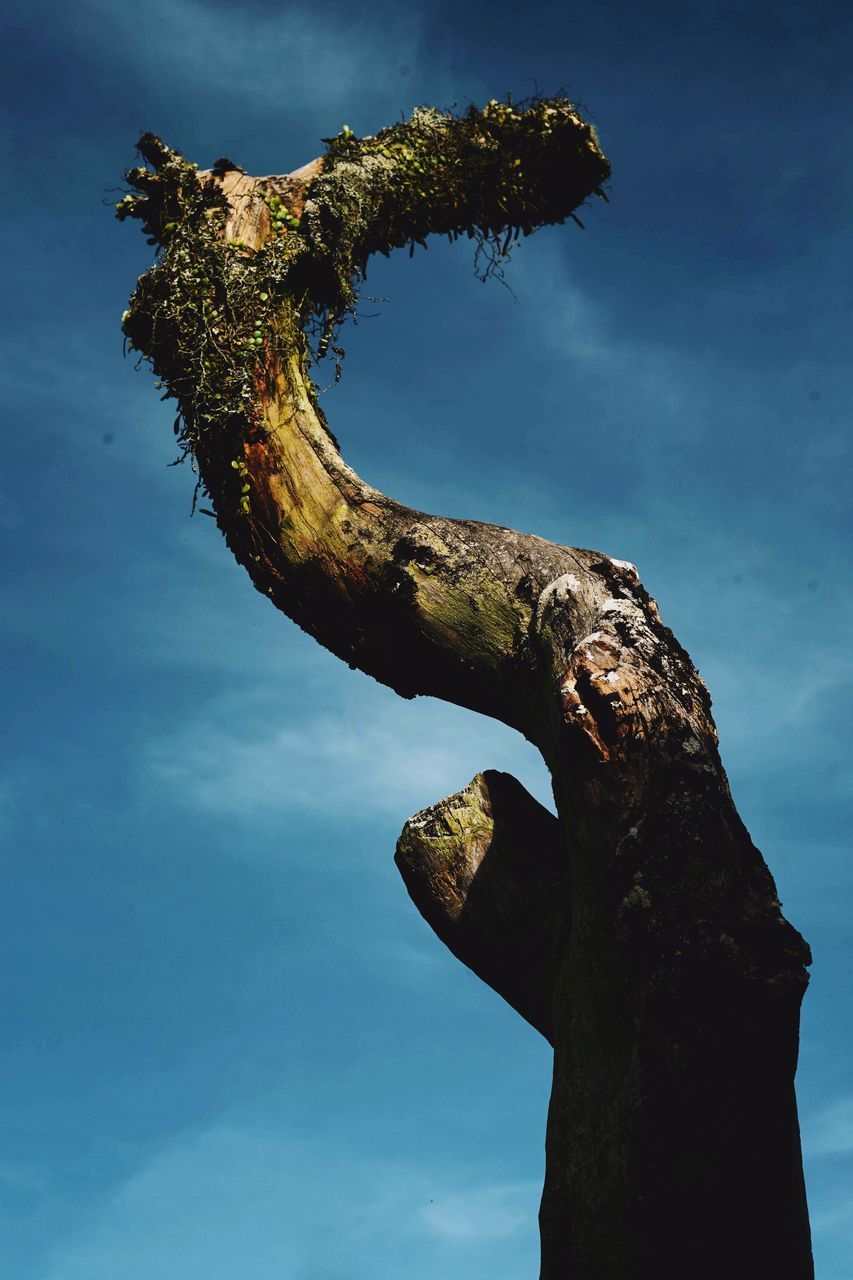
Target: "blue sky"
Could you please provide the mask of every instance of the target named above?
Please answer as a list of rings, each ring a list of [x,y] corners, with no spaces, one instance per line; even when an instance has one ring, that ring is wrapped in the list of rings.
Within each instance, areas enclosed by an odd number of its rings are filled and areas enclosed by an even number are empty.
[[[532,749],[501,725],[425,699],[406,702],[327,655],[255,593],[206,518],[189,519],[192,473],[170,463],[172,410],[122,353],[118,318],[149,253],[136,227],[114,223],[109,205],[141,131],[151,128],[205,166],[224,152],[256,174],[285,171],[309,160],[343,123],[369,133],[423,102],[441,106],[564,86],[586,109],[613,164],[612,201],[589,209],[586,228],[548,228],[522,245],[507,273],[514,292],[476,282],[465,243],[372,264],[362,322],[348,328],[344,380],[323,402],[347,458],[373,485],[424,510],[495,521],[633,561],[709,685],[735,799],[816,959],[804,1013],[799,1090],[819,1280],[846,1280],[853,1243],[853,1028],[851,1024],[850,697],[853,680],[850,544],[853,18],[842,4],[720,3],[346,6],[83,0],[74,5],[14,4],[1,55],[11,122],[5,132],[3,401],[8,421],[0,481],[5,722],[0,779],[3,1029],[0,1057],[0,1226],[9,1280],[502,1280],[534,1277],[550,1058],[546,1043],[440,947],[409,902],[391,859],[403,820],[489,766],[511,770],[545,801],[548,777]]]

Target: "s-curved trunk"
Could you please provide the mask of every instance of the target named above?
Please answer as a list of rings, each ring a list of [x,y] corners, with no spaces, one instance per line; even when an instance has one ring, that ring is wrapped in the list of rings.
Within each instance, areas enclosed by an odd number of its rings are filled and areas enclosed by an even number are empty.
[[[783,919],[771,875],[736,814],[719,756],[707,690],[629,564],[596,552],[565,547],[501,527],[414,512],[373,490],[344,463],[319,409],[307,368],[304,295],[283,288],[260,340],[248,408],[233,413],[225,434],[195,433],[192,446],[227,542],[261,591],[327,648],[407,697],[428,693],[502,720],[536,743],[551,771],[558,817],[548,814],[508,775],[488,773],[408,822],[398,843],[397,862],[416,905],[445,943],[555,1045],[555,1066],[547,1136],[547,1172],[541,1212],[542,1280],[809,1279],[813,1274],[794,1091],[799,1013],[810,956],[802,937]],[[180,179],[214,195],[226,212],[222,233],[253,270],[274,232],[268,192],[277,190],[305,227],[328,225],[328,206],[314,208],[325,167],[319,162],[279,179],[252,179],[232,169]],[[398,219],[397,206],[380,198],[396,153],[367,148],[361,162],[347,142],[347,193],[382,236],[361,235],[359,253],[435,227]],[[178,390],[185,414],[204,415],[187,391],[195,376],[189,364],[167,364],[176,341],[147,324],[145,279],[125,330]],[[138,171],[135,184],[149,203],[135,212],[152,224],[152,193],[176,155],[149,138],[146,153],[158,172]],[[607,174],[602,167],[572,188],[571,209]],[[222,289],[240,269],[232,254]],[[439,230],[453,213],[434,207]]]

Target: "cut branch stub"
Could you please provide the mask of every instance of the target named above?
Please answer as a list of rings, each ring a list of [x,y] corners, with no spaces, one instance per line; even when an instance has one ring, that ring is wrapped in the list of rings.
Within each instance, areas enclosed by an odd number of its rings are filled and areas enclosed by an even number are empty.
[[[491,770],[477,775],[466,789],[413,816],[404,826],[394,857],[411,898],[427,922],[449,949],[550,1041],[554,1039],[553,1002],[558,973],[568,938],[568,865],[560,823],[511,775]]]

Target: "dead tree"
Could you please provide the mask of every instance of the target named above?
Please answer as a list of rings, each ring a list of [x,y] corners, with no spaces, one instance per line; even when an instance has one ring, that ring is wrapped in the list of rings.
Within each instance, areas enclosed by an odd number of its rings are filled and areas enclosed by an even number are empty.
[[[407,889],[439,937],[554,1045],[554,1076],[547,1130],[547,1173],[540,1215],[543,1280],[805,1279],[813,1274],[794,1087],[800,1009],[810,956],[802,936],[783,918],[772,877],[735,811],[719,756],[707,689],[628,562],[496,526],[415,512],[374,490],[347,466],[320,409],[310,368],[335,341],[372,253],[424,242],[431,233],[474,239],[483,275],[500,268],[515,239],[542,225],[567,221],[610,175],[593,130],[564,98],[488,105],[460,116],[419,108],[409,121],[359,139],[345,126],[318,159],[288,175],[252,178],[226,159],[203,173],[152,135],[143,136],[118,216],[140,218],[159,257],[139,282],[123,321],[127,341],[148,360],[179,408],[174,430],[231,550],[263,594],[332,652],[408,698],[426,693],[511,724],[540,749],[553,779],[556,819],[508,775],[490,772],[407,822],[395,854]]]

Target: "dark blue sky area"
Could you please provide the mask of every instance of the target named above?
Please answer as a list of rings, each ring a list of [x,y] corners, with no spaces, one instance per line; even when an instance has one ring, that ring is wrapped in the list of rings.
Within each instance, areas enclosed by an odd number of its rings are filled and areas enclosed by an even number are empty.
[[[613,165],[611,202],[522,243],[507,273],[513,292],[476,282],[465,243],[371,264],[361,322],[347,329],[344,379],[323,401],[346,457],[370,482],[415,507],[502,523],[633,561],[710,686],[734,797],[816,959],[805,1007],[799,1090],[819,1280],[848,1280],[853,1241],[853,1028],[851,1024],[850,712],[852,680],[850,539],[853,21],[842,4],[313,6],[93,0],[13,5],[0,56],[6,97],[2,391],[8,421],[0,481],[4,735],[0,774],[0,833],[3,847],[0,1228],[9,1280],[512,1280],[534,1277],[550,1053],[533,1031],[440,947],[409,902],[391,859],[403,820],[487,767],[508,768],[546,801],[549,781],[532,749],[500,725],[424,699],[409,704],[325,654],[251,589],[208,519],[190,519],[190,468],[171,468],[173,412],[121,351],[119,316],[150,252],[135,227],[114,222],[111,208],[140,132],[151,128],[204,167],[224,152],[256,174],[285,171],[309,160],[342,124],[369,133],[423,102],[444,106],[563,87],[584,106]]]

